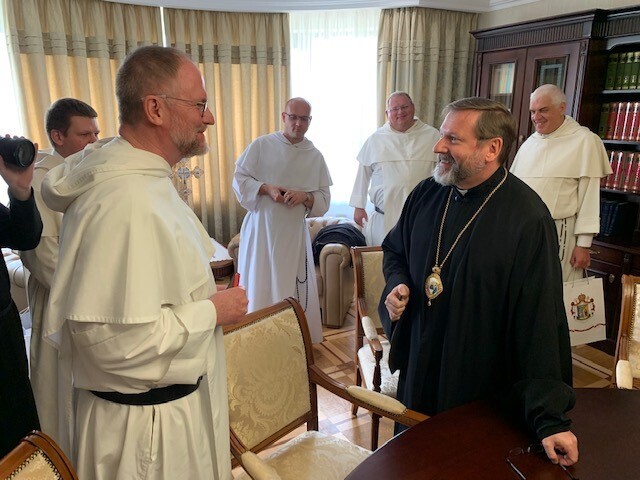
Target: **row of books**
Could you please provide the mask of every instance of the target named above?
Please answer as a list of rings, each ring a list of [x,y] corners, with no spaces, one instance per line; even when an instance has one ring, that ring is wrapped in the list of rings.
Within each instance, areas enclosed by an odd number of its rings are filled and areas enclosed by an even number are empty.
[[[605,89],[610,90],[619,90],[636,89],[640,87],[639,77],[640,75],[640,51],[636,52],[610,53],[609,57],[605,85]]]
[[[633,202],[602,199],[600,207],[600,236],[616,236],[623,237],[629,235],[633,230],[638,208],[638,204]]]
[[[601,187],[608,189],[619,190],[625,192],[636,193],[640,193],[640,153],[636,152],[616,151],[607,151],[610,163],[613,173],[601,179]]]
[[[601,112],[600,123],[598,131],[599,136],[604,139],[609,140],[640,141],[640,102],[612,102],[612,103],[603,103]]]

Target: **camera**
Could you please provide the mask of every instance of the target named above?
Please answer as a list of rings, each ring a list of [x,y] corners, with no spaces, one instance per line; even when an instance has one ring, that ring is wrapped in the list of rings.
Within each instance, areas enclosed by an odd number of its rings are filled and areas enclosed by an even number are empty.
[[[28,167],[34,161],[36,154],[35,146],[30,140],[22,138],[14,138],[0,137],[0,154],[5,162],[21,168]]]

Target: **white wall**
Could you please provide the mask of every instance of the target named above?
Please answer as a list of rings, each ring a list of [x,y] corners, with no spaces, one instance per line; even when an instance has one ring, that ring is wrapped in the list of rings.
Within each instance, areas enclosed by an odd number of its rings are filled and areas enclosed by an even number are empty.
[[[484,29],[531,20],[593,9],[597,8],[604,9],[614,9],[640,5],[637,0],[633,1],[629,0],[539,0],[539,1],[519,6],[497,10],[479,15],[478,25],[478,29]]]

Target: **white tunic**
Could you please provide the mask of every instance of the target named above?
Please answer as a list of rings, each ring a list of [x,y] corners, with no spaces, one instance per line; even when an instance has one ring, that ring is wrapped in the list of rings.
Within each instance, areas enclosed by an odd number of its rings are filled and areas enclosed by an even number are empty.
[[[366,140],[357,157],[359,166],[350,201],[350,206],[364,209],[367,202],[367,187],[371,201],[384,215],[375,211],[368,214],[368,221],[364,229],[367,245],[380,245],[391,228],[397,223],[407,196],[420,181],[431,176],[436,162],[436,156],[432,150],[439,139],[439,131],[416,118],[414,124],[405,133],[392,129],[388,121]]]
[[[68,414],[72,457],[81,479],[174,479],[178,478],[231,479],[225,361],[221,328],[216,328],[216,311],[209,297],[216,289],[209,261],[214,251],[208,235],[190,208],[180,199],[169,177],[171,169],[163,157],[135,148],[119,137],[100,149],[84,151],[70,157],[46,176],[42,188],[43,199],[51,209],[64,212],[60,237],[59,261],[53,281],[43,334],[59,348],[61,376],[72,375],[76,395],[74,404],[66,389],[63,405]],[[120,405],[94,396],[89,390],[137,393],[174,384],[195,384],[202,375],[199,389],[187,396],[164,404],[148,406]]]
[[[317,285],[309,232],[305,220],[306,216],[321,216],[328,210],[330,199],[330,186],[332,182],[323,156],[307,138],[293,145],[280,131],[258,138],[250,144],[237,160],[233,184],[233,188],[239,202],[248,211],[241,228],[238,261],[241,285],[245,286],[249,302],[248,311],[254,311],[271,305],[288,297],[296,297],[305,311],[313,342],[322,342],[322,329]],[[308,192],[314,196],[314,203],[310,213],[302,204],[292,207],[274,201],[267,195],[258,195],[261,184],[270,184],[290,189]]]
[[[25,267],[31,272],[27,285],[28,299],[32,328],[30,346],[30,378],[42,431],[60,443],[58,419],[58,388],[57,367],[58,361],[57,350],[42,338],[42,325],[49,297],[50,288],[58,257],[58,238],[63,214],[50,210],[42,201],[41,187],[44,177],[51,169],[63,163],[63,157],[54,150],[53,153],[38,160],[35,166],[32,184],[35,200],[44,226],[40,242],[36,249],[21,252],[20,256]]]
[[[556,223],[560,246],[559,254],[562,266],[564,281],[582,277],[583,271],[575,271],[569,263],[575,246],[590,248],[593,236],[599,232],[600,222],[600,179],[611,173],[605,148],[600,138],[585,127],[581,126],[569,116],[565,116],[563,124],[551,134],[543,135],[536,132],[525,141],[518,151],[510,171],[530,186],[544,201]]]

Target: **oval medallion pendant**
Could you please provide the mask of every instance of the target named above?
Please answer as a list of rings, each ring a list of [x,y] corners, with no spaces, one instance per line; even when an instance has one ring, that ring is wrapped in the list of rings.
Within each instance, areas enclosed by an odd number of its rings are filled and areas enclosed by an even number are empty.
[[[440,267],[434,266],[432,270],[434,272],[428,276],[425,282],[425,292],[429,300],[428,303],[429,307],[431,304],[431,300],[435,298],[441,294],[443,290],[443,286],[440,275]]]

